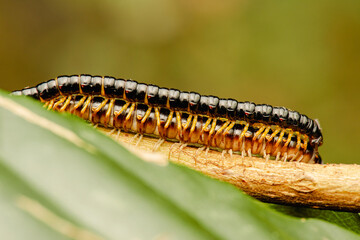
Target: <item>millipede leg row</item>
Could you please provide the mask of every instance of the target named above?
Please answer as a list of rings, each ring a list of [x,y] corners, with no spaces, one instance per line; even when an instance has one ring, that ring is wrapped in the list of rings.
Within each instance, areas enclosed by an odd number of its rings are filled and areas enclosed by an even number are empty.
[[[33,87],[13,92],[12,95],[26,95],[43,101],[46,108],[62,112],[70,112],[96,125],[117,129],[118,133],[122,131],[134,132],[140,135],[140,141],[143,134],[158,137],[160,145],[164,140],[178,141],[184,145],[191,145],[207,150],[211,148],[230,153],[237,152],[244,156],[257,156],[286,161],[299,161],[311,163],[322,163],[317,149],[322,143],[322,135],[319,122],[297,112],[281,107],[274,107],[264,104],[257,104],[250,102],[239,102],[233,99],[220,99],[214,96],[201,95],[194,92],[185,92],[136,82],[132,80],[116,79],[112,77],[105,77],[85,75],[75,75],[71,76],[61,76]]]

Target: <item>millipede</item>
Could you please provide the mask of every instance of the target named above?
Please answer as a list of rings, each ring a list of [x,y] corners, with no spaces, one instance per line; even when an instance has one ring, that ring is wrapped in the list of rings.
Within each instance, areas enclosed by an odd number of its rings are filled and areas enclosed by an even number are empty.
[[[275,107],[265,104],[257,104],[248,101],[240,102],[233,99],[223,99],[215,96],[201,95],[197,93],[165,88],[150,84],[139,83],[133,80],[117,79],[113,77],[105,77],[82,74],[83,75],[61,76],[39,84],[35,86],[12,92],[12,95],[24,95],[32,97],[43,102],[45,107],[61,112],[69,112],[97,125],[116,130],[130,132],[159,138],[160,142],[166,140],[174,141],[186,145],[195,146],[206,150],[211,149],[241,154],[243,156],[256,156],[274,160],[293,161],[309,163],[322,163],[321,157],[318,152],[318,147],[322,145],[323,139],[319,122],[295,111],[282,107]]]

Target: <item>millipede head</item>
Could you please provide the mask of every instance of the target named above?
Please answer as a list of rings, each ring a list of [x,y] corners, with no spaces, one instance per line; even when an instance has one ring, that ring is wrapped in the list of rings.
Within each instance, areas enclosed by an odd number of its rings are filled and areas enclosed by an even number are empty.
[[[321,146],[323,142],[323,138],[319,121],[317,120],[319,119],[315,119],[314,121],[313,119],[313,128],[311,132],[312,140],[311,138],[311,143],[316,145]]]

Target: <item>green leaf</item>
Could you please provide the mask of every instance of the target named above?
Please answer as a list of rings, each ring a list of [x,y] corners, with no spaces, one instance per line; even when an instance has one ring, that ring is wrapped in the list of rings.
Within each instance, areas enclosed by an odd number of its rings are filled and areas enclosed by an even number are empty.
[[[229,184],[217,181],[185,167],[172,164],[162,166],[142,160],[114,141],[74,116],[47,111],[36,102],[23,97],[9,97],[6,93],[0,92],[0,235],[2,239],[156,239],[290,239],[360,239],[359,235],[337,225],[318,219],[293,217],[273,210],[270,206],[251,198]]]

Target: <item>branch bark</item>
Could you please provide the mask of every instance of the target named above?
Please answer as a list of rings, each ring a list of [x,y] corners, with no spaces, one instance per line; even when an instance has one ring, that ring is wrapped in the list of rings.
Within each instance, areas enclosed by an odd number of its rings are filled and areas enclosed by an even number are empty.
[[[185,147],[181,150],[172,142],[165,141],[157,151],[169,158],[172,162],[184,165],[201,172],[209,176],[232,184],[252,196],[262,201],[267,202],[334,210],[354,212],[360,212],[360,165],[352,164],[312,164],[289,162],[282,162],[271,160],[266,162],[264,159],[255,157],[247,157],[243,158],[239,155],[235,154],[231,157],[228,153],[223,158],[222,153],[210,150],[206,157],[204,151],[200,153],[196,147]],[[140,150],[151,151],[158,139],[148,137],[144,136],[139,145],[137,145],[136,152]],[[121,133],[117,139],[115,133],[111,135],[119,141],[133,145],[138,141],[133,139],[135,134],[127,133]],[[99,128],[106,133],[110,130]]]

